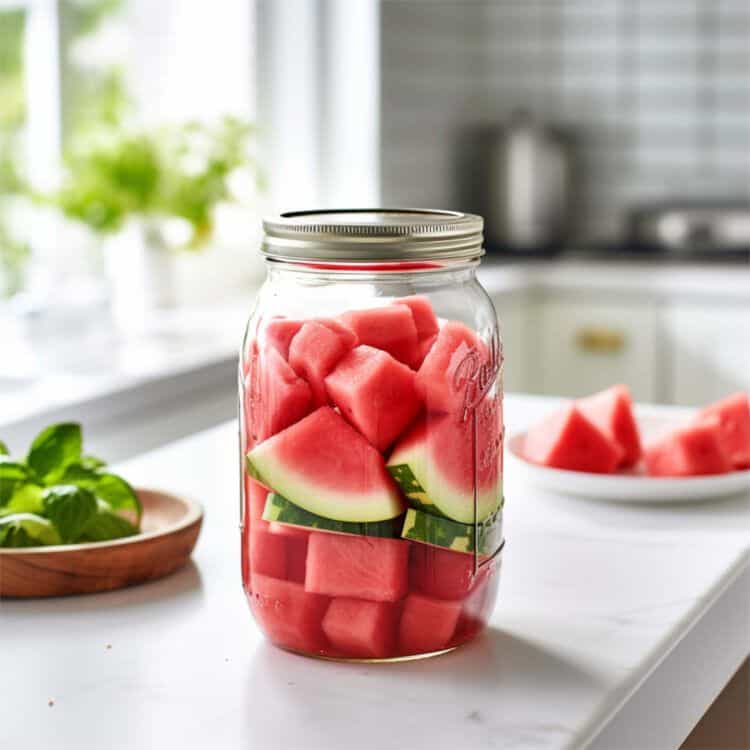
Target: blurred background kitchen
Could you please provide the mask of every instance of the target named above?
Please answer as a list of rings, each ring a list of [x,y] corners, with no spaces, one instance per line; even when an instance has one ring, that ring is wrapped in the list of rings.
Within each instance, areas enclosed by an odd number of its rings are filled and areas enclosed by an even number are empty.
[[[750,5],[744,0],[494,0],[214,0],[0,0],[0,435],[20,448],[41,426],[57,419],[82,419],[98,452],[114,460],[227,419],[235,413],[235,357],[244,322],[264,273],[257,252],[263,213],[298,207],[406,205],[477,211],[486,217],[487,256],[480,275],[504,323],[508,390],[576,396],[624,381],[641,401],[697,405],[750,385]]]

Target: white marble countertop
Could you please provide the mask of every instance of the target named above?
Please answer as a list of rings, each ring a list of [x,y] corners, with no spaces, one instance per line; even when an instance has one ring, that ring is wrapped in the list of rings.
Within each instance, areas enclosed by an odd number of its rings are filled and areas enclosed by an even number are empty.
[[[344,665],[306,659],[282,652],[265,643],[253,623],[240,586],[235,424],[230,423],[133,459],[120,468],[135,482],[191,495],[206,504],[205,525],[191,565],[168,579],[128,590],[86,597],[0,603],[0,640],[3,656],[0,680],[0,748],[159,748],[452,748],[676,748],[750,651],[750,496],[707,505],[653,508],[602,505],[546,495],[507,477],[507,544],[500,598],[487,635],[446,657],[394,665]],[[549,399],[508,396],[505,416],[511,430],[521,428],[551,406]]]

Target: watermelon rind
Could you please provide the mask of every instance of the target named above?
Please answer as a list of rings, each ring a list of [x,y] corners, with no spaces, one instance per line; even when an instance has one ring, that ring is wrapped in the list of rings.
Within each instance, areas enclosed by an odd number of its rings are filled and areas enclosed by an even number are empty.
[[[266,521],[280,523],[297,527],[312,529],[319,531],[377,537],[398,538],[401,533],[403,525],[403,516],[379,522],[346,522],[328,518],[312,513],[298,506],[277,493],[270,493],[267,498],[262,518]]]
[[[474,542],[475,538],[479,539],[478,551],[480,555],[491,555],[502,545],[502,510],[500,509],[483,522],[477,525],[460,523],[410,507],[406,514],[401,535],[404,539],[460,552],[473,554],[475,550]]]

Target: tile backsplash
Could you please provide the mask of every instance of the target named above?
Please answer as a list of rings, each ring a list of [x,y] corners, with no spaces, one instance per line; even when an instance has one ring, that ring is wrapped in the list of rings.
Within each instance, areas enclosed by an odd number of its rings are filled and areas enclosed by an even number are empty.
[[[480,209],[482,187],[476,179],[482,134],[503,124],[515,109],[526,109],[539,118],[567,129],[575,139],[579,194],[578,234],[585,240],[616,237],[626,208],[638,203],[671,198],[707,199],[750,198],[750,2],[742,0],[534,0],[503,1],[382,0],[381,7],[381,83],[382,193],[384,203]]]

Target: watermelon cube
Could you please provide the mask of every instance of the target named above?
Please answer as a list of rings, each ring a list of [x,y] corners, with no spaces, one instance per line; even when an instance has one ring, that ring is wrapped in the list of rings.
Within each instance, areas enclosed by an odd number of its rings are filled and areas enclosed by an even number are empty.
[[[281,579],[287,577],[287,560],[286,545],[284,537],[274,534],[267,530],[253,527],[250,532],[250,572]]]
[[[465,376],[471,372],[475,372],[480,364],[486,362],[488,355],[487,349],[475,333],[463,324],[455,321],[449,321],[441,329],[418,370],[415,383],[428,411],[458,414],[462,413],[466,402],[469,382]]]
[[[383,351],[366,345],[360,345],[349,352],[325,379],[328,396],[352,425],[356,428],[382,453],[414,419],[421,406],[414,385],[414,371]]]
[[[324,379],[351,348],[344,337],[334,332],[324,325],[312,321],[304,324],[292,340],[289,350],[289,362],[296,373],[307,380],[312,391],[313,401],[317,407],[328,403]]]
[[[448,646],[456,628],[462,605],[462,601],[449,601],[427,597],[420,594],[413,593],[408,595],[404,601],[398,636],[399,650],[403,655],[426,653],[438,651]]]
[[[313,532],[309,537],[305,586],[307,591],[337,597],[347,597],[377,601],[394,602],[406,595],[408,583],[407,567],[409,552],[409,543],[402,540],[328,533]]]
[[[438,321],[433,308],[428,298],[420,295],[416,295],[400,298],[396,304],[406,305],[411,311],[418,337],[420,341],[431,337],[438,333],[439,329]]]
[[[631,396],[627,387],[623,385],[615,385],[601,392],[580,400],[577,405],[584,416],[620,447],[623,453],[620,463],[621,468],[629,468],[637,464],[641,457],[642,451],[639,429],[634,416]]]
[[[462,599],[473,589],[477,579],[474,574],[474,555],[435,547],[430,545],[416,543],[412,545],[409,563],[409,576],[411,589],[438,599],[455,600]]]
[[[262,518],[269,492],[265,487],[247,475],[245,481],[246,509],[246,516],[250,521],[250,526],[266,528],[268,524]]]
[[[609,473],[614,471],[622,459],[622,449],[582,414],[578,408],[571,404],[552,414],[527,432],[524,445],[524,454],[528,460],[545,466],[574,471],[597,473]]]
[[[251,605],[255,618],[270,640],[281,647],[308,653],[319,653],[327,648],[327,641],[321,627],[322,620],[330,601],[327,597],[306,592],[303,584],[274,578],[254,573],[252,577],[252,592]]]
[[[721,445],[735,469],[750,468],[750,400],[747,393],[740,392],[732,395],[705,408],[698,414],[697,421],[704,421],[708,419],[717,418],[719,422],[719,430],[718,437]]]
[[[307,382],[298,376],[276,349],[271,348],[259,356],[256,366],[245,377],[246,387],[244,402],[246,429],[249,445],[255,445],[303,418],[312,410],[312,392]]]
[[[376,601],[371,601],[348,598],[334,598],[328,608],[322,622],[322,628],[331,645],[344,656],[362,658],[384,658],[393,654],[395,646],[397,605]]]
[[[406,305],[394,304],[389,306],[372,309],[350,311],[341,315],[341,320],[354,331],[360,344],[364,344],[387,352],[400,362],[411,364],[414,359],[418,341],[417,331],[411,311]]]
[[[421,366],[432,348],[433,345],[437,339],[437,334],[421,340],[417,343],[416,355],[412,366],[418,370]]]
[[[731,471],[732,465],[722,446],[721,435],[721,423],[717,417],[712,419],[704,418],[701,422],[672,432],[646,445],[644,452],[644,458],[647,473],[652,476],[668,477],[722,474]]]
[[[273,348],[280,353],[285,360],[288,360],[290,344],[293,338],[302,326],[304,321],[280,317],[276,317],[268,321],[262,329],[262,339],[265,349]]]

